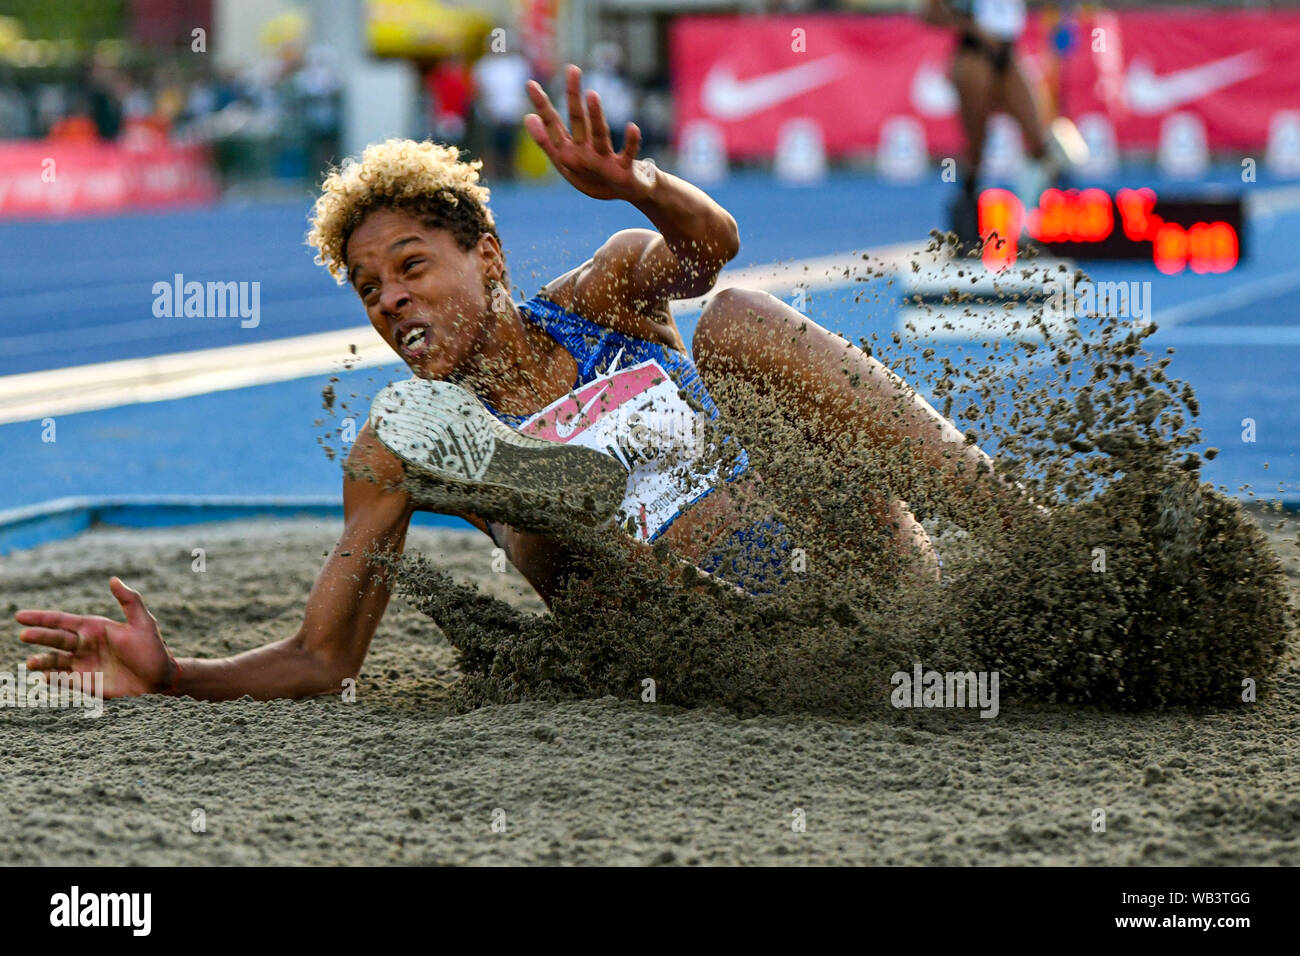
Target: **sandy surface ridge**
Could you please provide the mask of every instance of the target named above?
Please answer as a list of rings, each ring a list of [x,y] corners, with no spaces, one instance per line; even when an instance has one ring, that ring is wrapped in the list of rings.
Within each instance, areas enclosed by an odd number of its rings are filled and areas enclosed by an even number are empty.
[[[992,721],[968,712],[898,711],[887,719],[835,720],[808,715],[739,719],[727,712],[614,699],[491,707],[457,716],[446,689],[456,676],[452,649],[426,618],[397,597],[380,629],[351,704],[338,699],[214,704],[154,697],[108,703],[99,720],[72,711],[0,709],[6,797],[0,817],[10,864],[485,863],[1297,864],[1300,858],[1300,672],[1293,652],[1274,697],[1232,712],[1115,714],[1068,708],[1008,708]],[[0,604],[113,614],[106,578],[116,572],[142,593],[178,654],[224,655],[290,635],[299,624],[308,591],[339,531],[333,522],[267,521],[143,531],[104,529],[0,560]],[[413,529],[409,543],[453,574],[525,609],[541,609],[515,572],[493,573],[490,541],[475,533]],[[1298,591],[1295,520],[1276,530],[1266,520]],[[7,669],[15,670],[25,654],[12,624]],[[193,548],[205,549],[206,572],[192,571]],[[1096,808],[1106,810],[1106,833],[1092,832]],[[191,831],[197,809],[206,814],[206,833]],[[505,833],[492,830],[497,810],[504,811]],[[806,832],[795,832],[796,811],[803,811]]]

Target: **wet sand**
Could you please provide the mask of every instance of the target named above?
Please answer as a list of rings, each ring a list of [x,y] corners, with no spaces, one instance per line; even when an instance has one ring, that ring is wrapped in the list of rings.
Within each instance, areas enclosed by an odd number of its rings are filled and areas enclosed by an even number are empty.
[[[904,710],[854,721],[801,715],[740,719],[721,708],[692,709],[617,699],[505,705],[456,714],[447,687],[457,679],[453,650],[426,616],[397,596],[380,628],[351,703],[336,697],[297,701],[208,703],[158,697],[109,702],[98,720],[68,710],[0,709],[5,798],[0,823],[9,864],[291,864],[588,863],[615,864],[1300,864],[1300,662],[1290,648],[1274,696],[1233,710],[1114,713],[1071,707],[1006,707],[990,721],[972,711]],[[100,529],[71,540],[0,558],[0,603],[9,615],[21,605],[118,616],[106,582],[112,572],[142,592],[175,652],[216,657],[291,635],[299,625],[309,589],[340,529],[336,523],[258,521],[158,530]],[[528,611],[542,608],[515,572],[495,573],[489,540],[476,533],[414,529],[408,543],[452,575]],[[1263,521],[1287,565],[1292,596],[1300,595],[1296,519]],[[27,652],[11,623],[5,669],[15,671]],[[206,571],[192,571],[193,548],[205,548]],[[192,832],[196,809],[205,813],[206,832]],[[1105,833],[1093,829],[1097,809],[1105,810]]]

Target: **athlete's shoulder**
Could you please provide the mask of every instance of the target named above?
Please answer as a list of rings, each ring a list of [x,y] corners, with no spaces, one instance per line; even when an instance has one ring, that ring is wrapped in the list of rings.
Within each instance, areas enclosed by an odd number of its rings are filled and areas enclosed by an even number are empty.
[[[680,338],[667,299],[635,300],[629,295],[629,278],[651,244],[660,239],[659,233],[651,229],[629,228],[615,233],[601,245],[590,259],[547,283],[538,294],[559,306],[592,322],[635,337],[679,348]]]
[[[590,266],[593,260],[589,259],[586,262],[549,281],[538,290],[537,297],[544,299],[557,305],[566,311],[574,311],[573,304],[574,286],[576,278],[581,271]]]

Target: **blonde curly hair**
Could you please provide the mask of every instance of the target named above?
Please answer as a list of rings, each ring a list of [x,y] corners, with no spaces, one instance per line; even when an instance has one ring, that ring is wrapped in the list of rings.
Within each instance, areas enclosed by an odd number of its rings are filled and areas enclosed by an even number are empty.
[[[463,161],[456,146],[402,139],[392,139],[366,147],[359,161],[349,158],[328,172],[314,206],[306,242],[317,250],[314,262],[325,266],[341,286],[347,282],[346,247],[351,234],[371,210],[386,208],[410,212],[430,227],[448,229],[462,248],[469,251],[485,232],[497,236],[495,222],[488,205],[490,190],[479,183],[480,160]]]

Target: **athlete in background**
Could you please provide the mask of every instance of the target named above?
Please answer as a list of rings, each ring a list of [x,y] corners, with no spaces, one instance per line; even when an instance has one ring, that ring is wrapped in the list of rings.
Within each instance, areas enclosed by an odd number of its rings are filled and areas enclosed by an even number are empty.
[[[1010,115],[1021,128],[1026,161],[1016,190],[1025,206],[1036,206],[1043,190],[1055,181],[1066,155],[1077,151],[1077,143],[1060,141],[1068,131],[1045,127],[1038,98],[1014,46],[1025,30],[1026,18],[1024,0],[925,0],[924,20],[957,31],[958,42],[950,74],[958,94],[961,120],[967,144],[961,196],[954,211],[955,226],[963,238],[976,239],[976,198],[989,117],[996,110]]]

